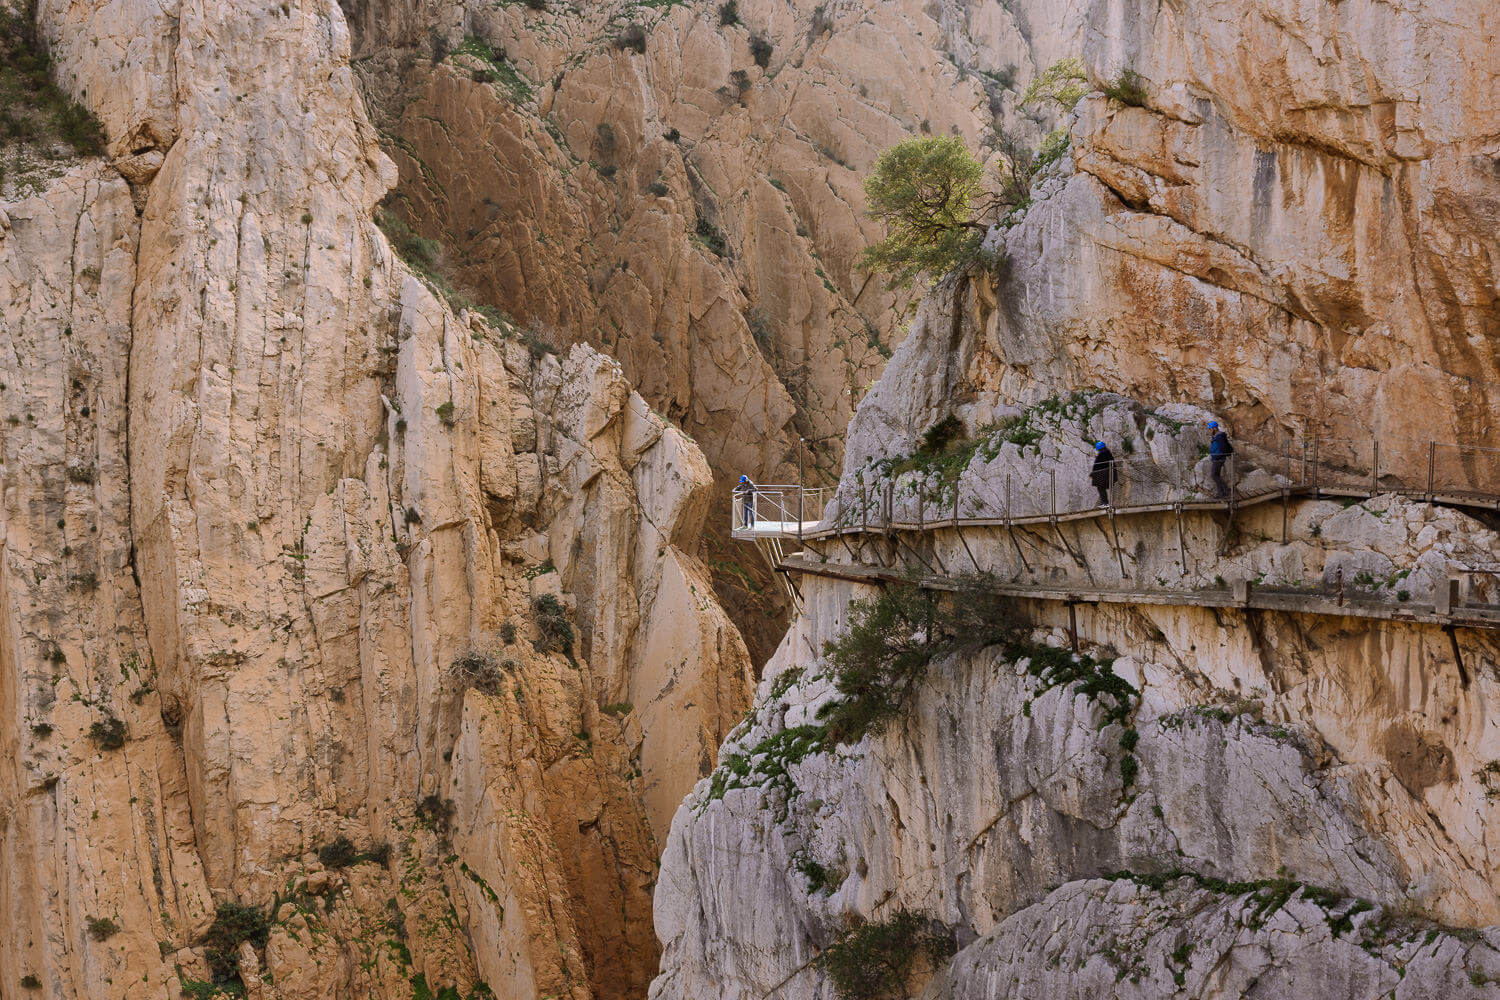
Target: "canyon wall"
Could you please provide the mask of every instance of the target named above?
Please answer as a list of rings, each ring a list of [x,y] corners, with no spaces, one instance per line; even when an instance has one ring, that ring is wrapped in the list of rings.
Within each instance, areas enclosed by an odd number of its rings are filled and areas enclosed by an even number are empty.
[[[677,802],[703,772],[746,702],[750,659],[696,555],[713,481],[701,450],[648,407],[613,360],[580,345],[561,357],[521,343],[519,330],[450,308],[397,259],[370,214],[396,176],[366,120],[351,69],[344,13],[333,3],[290,3],[255,12],[191,2],[37,10],[58,78],[103,120],[109,159],[73,161],[39,150],[57,168],[9,178],[0,207],[0,330],[3,334],[3,586],[0,590],[0,738],[7,767],[0,789],[0,995],[165,997],[243,987],[256,997],[480,995],[639,997],[657,964],[649,910],[660,840]]]
[[[895,990],[937,999],[1015,995],[1154,997],[1483,997],[1497,979],[1497,871],[1487,832],[1495,823],[1497,651],[1490,632],[1286,611],[1016,599],[983,630],[930,663],[895,721],[857,739],[839,741],[825,712],[860,695],[839,689],[825,643],[845,633],[854,600],[876,597],[864,571],[991,574],[1011,585],[1227,592],[1231,582],[1309,587],[1367,575],[1391,607],[1432,598],[1454,569],[1488,566],[1496,542],[1487,516],[1385,496],[1345,503],[1292,498],[1262,509],[1107,517],[1011,530],[996,526],[814,541],[805,553],[804,608],[766,669],[753,711],[675,817],[655,905],[664,958],[652,997],[833,997],[894,953]],[[1281,461],[1253,472],[1267,446],[1320,439],[1329,463],[1367,464],[1377,437],[1386,474],[1420,484],[1431,441],[1486,444],[1494,425],[1498,173],[1494,10],[1463,0],[1435,4],[1019,3],[1004,4],[1038,65],[1078,55],[1095,89],[1065,115],[1070,151],[1036,177],[1026,204],[989,232],[997,265],[952,274],[935,288],[851,423],[835,516],[880,495],[898,521],[940,520],[957,497],[1011,492],[1045,514],[1054,476],[1062,510],[1091,506],[1092,442],[1167,470],[1205,464],[1208,419],[1226,424],[1259,484],[1274,485]],[[1465,489],[1500,490],[1492,461],[1469,451],[1454,480]],[[1142,73],[1144,94],[1118,87],[1124,69]]]

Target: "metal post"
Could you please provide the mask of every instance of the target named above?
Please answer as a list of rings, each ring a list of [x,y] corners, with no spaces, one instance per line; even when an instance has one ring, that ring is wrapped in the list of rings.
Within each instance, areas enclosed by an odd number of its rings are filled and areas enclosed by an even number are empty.
[[[1067,605],[1069,613],[1069,633],[1071,649],[1075,656],[1078,652],[1078,645],[1076,615],[1076,602],[1068,600]]]
[[[1380,443],[1378,438],[1372,440],[1373,448],[1373,452],[1371,482],[1371,496],[1379,494],[1379,473]]]
[[[1182,569],[1185,574],[1186,571],[1186,558],[1185,537],[1183,523],[1183,504],[1181,500],[1174,502],[1174,509],[1176,520],[1178,538]]]
[[[1282,521],[1282,536],[1281,540],[1282,544],[1288,544],[1288,521],[1289,513],[1288,509],[1289,497],[1289,487],[1284,484],[1281,491],[1282,497],[1283,516]]]
[[[1342,607],[1344,603],[1343,570],[1341,566],[1336,572],[1337,606]]]
[[[797,451],[798,457],[798,484],[799,494],[798,525],[797,536],[800,544],[803,539],[803,522],[805,518],[805,489],[803,455],[803,446],[806,440],[800,437]]]
[[[867,488],[862,480],[860,485],[861,505],[861,522],[862,536],[868,534]]]
[[[1430,505],[1432,504],[1434,495],[1435,473],[1435,441],[1429,441],[1429,454],[1427,486],[1426,502]]]
[[[1006,524],[1009,529],[1012,525],[1012,510],[1011,487],[1011,474],[1007,473],[1006,477],[1005,492],[1005,514]]]
[[[1057,521],[1057,515],[1056,474],[1055,470],[1049,471],[1050,485],[1050,498],[1051,509],[1050,518],[1055,527]]]
[[[1299,481],[1299,485],[1305,487],[1308,483],[1308,444],[1304,436],[1302,443],[1301,470]]]
[[[1320,443],[1319,439],[1315,436],[1313,442],[1312,488],[1315,495],[1319,495],[1319,449]]]

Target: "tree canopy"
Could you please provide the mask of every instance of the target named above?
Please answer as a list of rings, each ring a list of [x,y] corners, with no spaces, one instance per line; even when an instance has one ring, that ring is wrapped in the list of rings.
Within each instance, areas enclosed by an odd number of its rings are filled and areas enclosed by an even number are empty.
[[[890,274],[890,288],[909,286],[922,274],[934,280],[971,259],[978,249],[987,227],[976,220],[975,201],[981,190],[983,167],[959,136],[930,136],[910,138],[882,153],[865,185],[869,215],[887,223],[887,237],[863,251],[860,266]]]

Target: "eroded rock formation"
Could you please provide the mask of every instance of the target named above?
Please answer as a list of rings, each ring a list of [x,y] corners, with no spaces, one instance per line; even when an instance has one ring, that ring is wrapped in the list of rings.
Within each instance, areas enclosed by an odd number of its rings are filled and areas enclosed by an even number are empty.
[[[6,776],[0,790],[0,993],[35,987],[48,997],[171,997],[221,979],[263,997],[464,995],[640,996],[657,963],[649,916],[659,836],[745,704],[749,658],[695,554],[713,480],[697,445],[650,410],[613,361],[581,345],[561,358],[527,349],[511,328],[451,310],[396,259],[370,215],[396,174],[376,145],[354,85],[343,13],[332,3],[288,3],[260,11],[190,3],[36,12],[59,75],[104,121],[111,156],[29,184],[0,207],[0,326],[4,340],[4,566],[0,700]]]

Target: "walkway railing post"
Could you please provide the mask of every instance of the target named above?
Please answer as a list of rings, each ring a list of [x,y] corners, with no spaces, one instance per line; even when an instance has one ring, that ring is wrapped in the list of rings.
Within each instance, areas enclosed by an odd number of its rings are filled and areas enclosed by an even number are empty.
[[[1305,436],[1302,441],[1301,468],[1299,479],[1299,485],[1304,487],[1308,485],[1308,443]]]
[[[800,544],[803,540],[803,523],[805,519],[805,478],[803,452],[806,438],[799,438],[798,451],[798,486],[799,494],[798,525],[797,536]]]
[[[1011,474],[1007,473],[1006,477],[1005,492],[1005,516],[1007,527],[1011,528],[1012,516],[1011,483]]]
[[[1317,495],[1320,489],[1319,483],[1320,473],[1319,475],[1320,461],[1319,451],[1320,443],[1319,438],[1315,436],[1313,442],[1312,477],[1312,486],[1314,494]]]
[[[1377,437],[1372,440],[1372,456],[1371,489],[1370,487],[1371,497],[1379,493],[1379,475],[1380,443]]]
[[[1428,469],[1426,501],[1429,506],[1433,503],[1435,480],[1435,441],[1429,441]]]
[[[1336,582],[1337,606],[1342,607],[1344,602],[1343,570],[1341,566],[1336,572]]]
[[[861,503],[861,523],[862,535],[868,534],[868,522],[867,489],[866,485],[861,481],[860,487]]]

